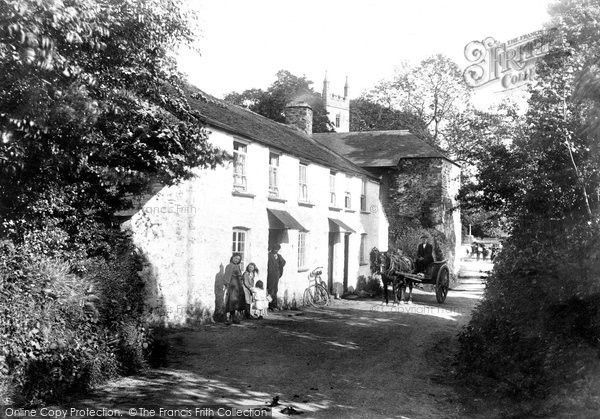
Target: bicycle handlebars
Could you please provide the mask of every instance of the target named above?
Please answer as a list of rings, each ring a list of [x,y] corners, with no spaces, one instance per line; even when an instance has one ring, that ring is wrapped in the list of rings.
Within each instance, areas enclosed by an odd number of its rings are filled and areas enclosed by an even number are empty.
[[[322,274],[323,267],[317,267],[313,269],[309,275],[312,277],[314,277]]]

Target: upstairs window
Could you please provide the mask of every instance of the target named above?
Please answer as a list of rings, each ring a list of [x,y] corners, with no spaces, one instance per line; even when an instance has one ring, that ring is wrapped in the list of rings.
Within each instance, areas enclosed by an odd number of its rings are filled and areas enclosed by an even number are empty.
[[[233,187],[235,191],[241,192],[245,192],[247,188],[246,169],[246,163],[247,145],[236,141],[234,141],[233,148],[233,164],[234,172]]]
[[[351,179],[348,175],[346,178],[346,187],[345,194],[344,205],[346,209],[351,209],[351,194],[350,190],[351,184]]]
[[[271,152],[269,156],[269,190],[268,192],[270,197],[275,197],[275,198],[279,197],[278,180],[279,159],[279,155]]]
[[[299,200],[302,202],[308,202],[308,198],[307,175],[307,165],[301,163],[299,166]]]
[[[337,206],[336,205],[336,192],[335,183],[336,175],[334,172],[330,172],[329,181],[330,200],[329,205],[333,207]]]
[[[363,179],[362,181],[361,190],[361,199],[360,203],[361,207],[361,211],[366,211],[367,206],[366,201],[366,195],[367,181]]]

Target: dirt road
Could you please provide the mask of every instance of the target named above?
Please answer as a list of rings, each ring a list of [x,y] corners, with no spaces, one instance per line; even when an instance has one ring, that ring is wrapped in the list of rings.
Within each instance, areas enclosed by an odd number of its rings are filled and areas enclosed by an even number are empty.
[[[378,300],[337,300],[330,307],[299,312],[285,311],[275,313],[263,320],[243,322],[239,325],[213,324],[170,335],[169,362],[167,367],[154,370],[143,376],[119,380],[77,404],[85,406],[115,408],[170,406],[203,406],[221,404],[233,406],[263,406],[278,395],[280,405],[272,408],[273,417],[287,417],[280,411],[289,406],[302,413],[301,417],[346,418],[444,418],[461,417],[464,412],[457,395],[448,383],[447,377],[452,368],[452,354],[456,347],[456,334],[468,322],[471,310],[478,300],[480,292],[470,289],[449,293],[445,304],[437,304],[434,293],[415,292],[413,305],[385,306]]]

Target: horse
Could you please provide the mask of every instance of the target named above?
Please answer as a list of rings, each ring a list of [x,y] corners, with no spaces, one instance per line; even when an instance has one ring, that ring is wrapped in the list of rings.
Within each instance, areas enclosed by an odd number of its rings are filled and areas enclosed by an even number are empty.
[[[383,283],[385,302],[389,304],[388,291],[388,286],[391,282],[393,289],[394,303],[398,303],[397,295],[399,289],[401,294],[401,301],[404,301],[407,285],[409,288],[409,301],[412,297],[413,282],[401,273],[414,272],[414,264],[411,259],[403,255],[400,250],[393,251],[381,252],[375,247],[371,250],[370,257],[371,272],[379,274]]]

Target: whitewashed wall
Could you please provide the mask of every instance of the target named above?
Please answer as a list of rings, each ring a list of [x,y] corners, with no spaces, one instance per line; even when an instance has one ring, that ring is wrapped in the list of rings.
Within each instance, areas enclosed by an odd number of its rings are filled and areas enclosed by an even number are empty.
[[[338,218],[357,232],[350,235],[349,250],[348,287],[355,287],[359,275],[369,276],[369,264],[360,265],[360,234],[366,233],[366,261],[371,247],[387,248],[387,223],[379,199],[379,184],[371,180],[367,182],[367,212],[360,212],[361,178],[354,176],[349,179],[353,205],[350,211],[343,209],[346,175],[338,171],[336,178],[337,210],[331,210],[329,204],[329,168],[309,163],[307,177],[309,200],[314,206],[299,205],[298,171],[299,159],[282,153],[279,163],[279,179],[280,195],[286,202],[268,200],[269,148],[257,143],[247,144],[247,192],[254,197],[234,196],[233,191],[233,168],[231,164],[212,170],[199,170],[196,178],[162,190],[145,204],[131,219],[134,242],[149,259],[144,276],[157,289],[150,303],[159,308],[158,314],[163,314],[169,324],[182,324],[192,321],[209,321],[222,304],[222,275],[232,253],[232,231],[236,226],[247,230],[247,245],[245,263],[255,262],[260,272],[259,279],[266,283],[268,236],[269,230],[266,208],[286,210],[308,230],[306,269],[298,269],[298,230],[288,230],[280,252],[287,262],[279,287],[279,297],[286,299],[285,304],[302,304],[302,295],[308,284],[307,277],[309,270],[317,266],[324,266],[324,278],[327,282],[329,218]],[[245,140],[213,128],[209,139],[213,144],[233,154],[233,141]],[[335,246],[334,273],[337,282],[343,279],[343,236],[340,243]]]

